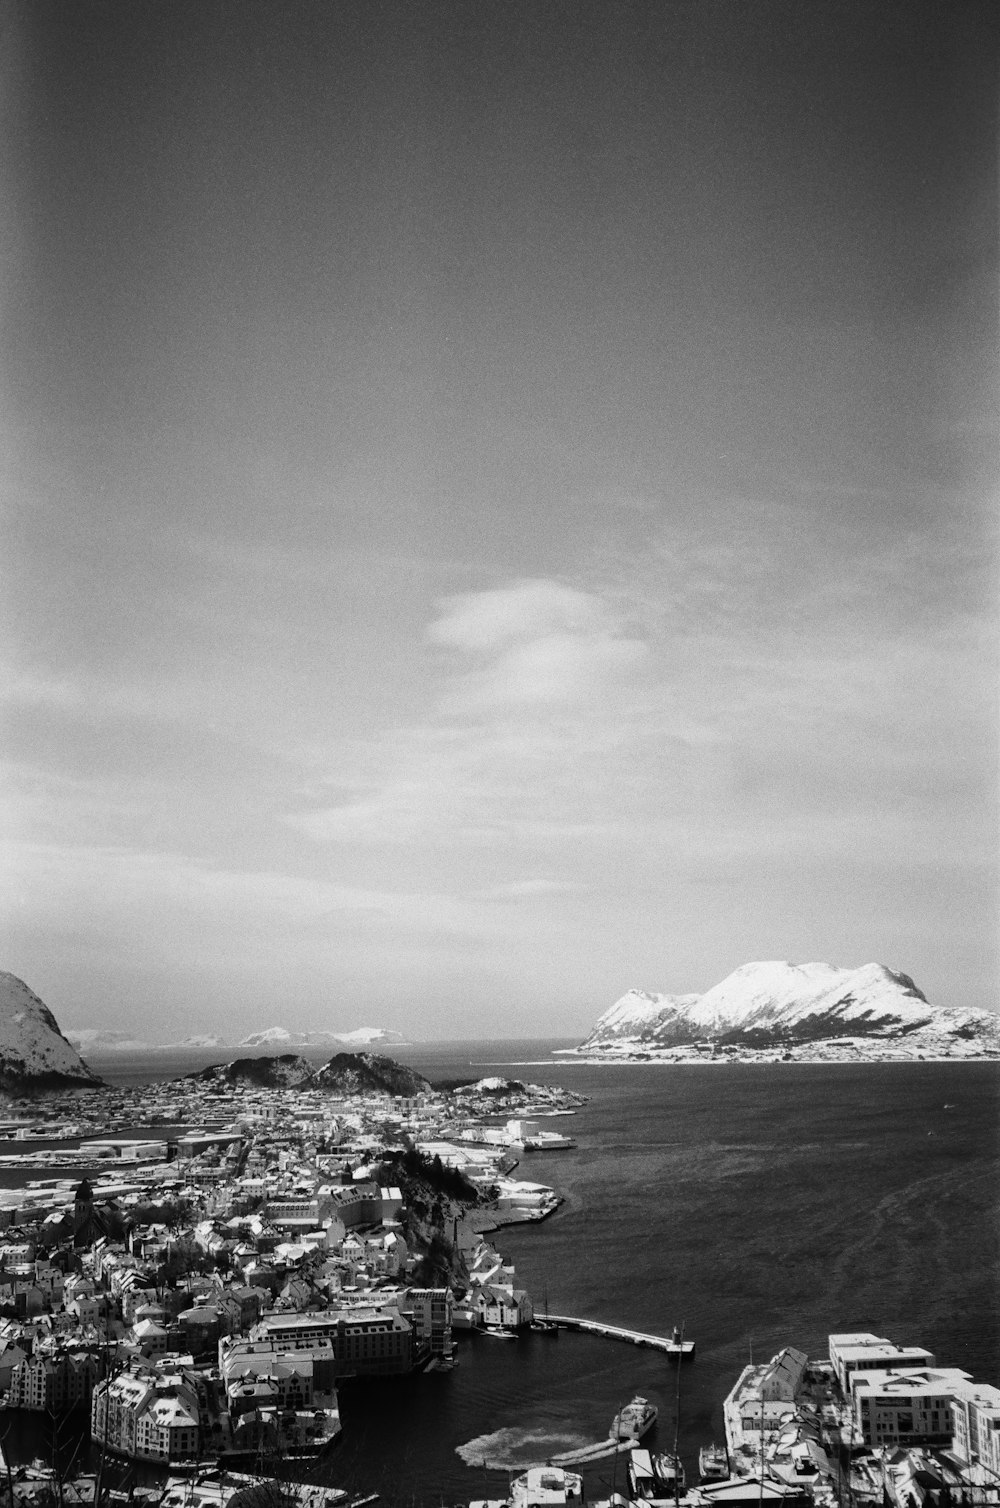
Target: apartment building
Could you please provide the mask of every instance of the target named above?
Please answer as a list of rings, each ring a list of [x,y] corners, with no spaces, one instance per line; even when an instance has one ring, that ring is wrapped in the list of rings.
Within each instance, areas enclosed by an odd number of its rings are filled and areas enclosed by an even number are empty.
[[[1000,1483],[1000,1389],[992,1385],[973,1382],[956,1395],[951,1404],[954,1453],[969,1465],[973,1480],[984,1485]]]
[[[965,1392],[971,1380],[969,1374],[953,1368],[893,1369],[880,1370],[865,1369],[852,1378],[854,1422],[866,1445],[873,1448],[906,1449],[915,1446],[949,1447],[953,1434],[952,1403]]]
[[[164,1376],[140,1367],[123,1373],[94,1387],[91,1411],[91,1432],[94,1440],[115,1452],[132,1458],[170,1463],[197,1456],[200,1437],[200,1410],[194,1376],[182,1373]]]
[[[20,1408],[33,1411],[61,1411],[77,1407],[89,1407],[94,1387],[102,1376],[103,1368],[99,1356],[84,1350],[60,1350],[26,1357],[12,1368],[6,1406],[12,1409]]]

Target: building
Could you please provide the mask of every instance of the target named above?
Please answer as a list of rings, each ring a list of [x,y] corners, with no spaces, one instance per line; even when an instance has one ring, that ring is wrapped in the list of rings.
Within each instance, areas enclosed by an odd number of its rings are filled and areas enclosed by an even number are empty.
[[[386,1375],[409,1372],[414,1365],[413,1326],[394,1308],[376,1309],[367,1307],[361,1308],[329,1309],[308,1314],[276,1313],[266,1316],[251,1332],[251,1340],[264,1340],[287,1352],[309,1350],[316,1341],[331,1341],[339,1375]]]
[[[87,1350],[60,1350],[55,1352],[45,1352],[25,1358],[12,1368],[6,1406],[34,1411],[62,1411],[78,1407],[90,1407],[92,1394],[104,1371],[99,1357]]]
[[[864,1370],[852,1378],[854,1422],[866,1445],[873,1448],[906,1449],[916,1446],[947,1447],[951,1445],[953,1432],[952,1404],[966,1389],[971,1380],[969,1374],[953,1368]]]
[[[433,1355],[451,1357],[453,1349],[452,1331],[453,1297],[450,1288],[419,1289],[409,1289],[406,1302],[413,1329],[415,1349]]]
[[[987,1384],[972,1383],[952,1400],[953,1451],[969,1466],[973,1479],[984,1484],[1000,1484],[1000,1388]]]
[[[183,1372],[164,1376],[140,1366],[94,1386],[91,1412],[91,1432],[94,1440],[115,1452],[133,1458],[167,1463],[189,1460],[197,1456],[200,1443],[200,1410],[194,1376]]]
[[[867,1332],[829,1335],[828,1340],[830,1361],[844,1397],[849,1399],[852,1389],[852,1378],[857,1372],[912,1367],[932,1367],[936,1365],[935,1356],[925,1348],[912,1346],[900,1347],[886,1339]]]

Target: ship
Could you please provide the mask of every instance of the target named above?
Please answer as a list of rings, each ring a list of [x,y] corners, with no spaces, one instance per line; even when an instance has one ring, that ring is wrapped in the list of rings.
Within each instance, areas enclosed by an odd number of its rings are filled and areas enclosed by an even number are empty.
[[[644,1437],[652,1427],[656,1420],[658,1412],[656,1407],[645,1398],[636,1394],[631,1401],[620,1410],[613,1419],[610,1434],[611,1439],[628,1440],[638,1440]]]

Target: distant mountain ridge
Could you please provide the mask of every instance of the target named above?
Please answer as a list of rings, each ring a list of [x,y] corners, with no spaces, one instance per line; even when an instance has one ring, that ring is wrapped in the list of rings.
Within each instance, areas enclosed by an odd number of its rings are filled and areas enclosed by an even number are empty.
[[[9,972],[0,972],[0,1091],[11,1095],[64,1087],[97,1088],[102,1082],[83,1061],[77,1051],[60,1030],[54,1015],[23,981]]]
[[[966,1056],[1000,1052],[1000,1019],[994,1013],[932,1006],[911,978],[875,962],[856,968],[840,968],[824,963],[796,964],[772,961],[745,964],[704,994],[667,995],[631,990],[602,1015],[577,1051],[608,1051],[618,1057],[631,1048],[669,1049],[711,1044],[714,1048],[793,1049],[846,1038],[867,1040],[870,1044],[906,1044],[914,1056],[959,1051]]]
[[[295,1049],[332,1049],[341,1045],[354,1046],[405,1045],[401,1034],[385,1028],[363,1027],[342,1033],[325,1030],[289,1030],[278,1025],[240,1038],[231,1035],[215,1033],[197,1034],[166,1043],[154,1043],[125,1032],[101,1028],[68,1029],[64,1037],[82,1053],[104,1058],[119,1053],[169,1053],[236,1048],[257,1048],[280,1054]]]

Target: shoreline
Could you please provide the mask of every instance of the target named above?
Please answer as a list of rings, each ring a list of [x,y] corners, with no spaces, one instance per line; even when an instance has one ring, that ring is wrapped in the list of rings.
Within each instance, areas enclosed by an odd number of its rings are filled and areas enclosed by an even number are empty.
[[[560,1056],[550,1061],[559,1065],[648,1067],[729,1066],[763,1066],[784,1067],[807,1066],[847,1066],[851,1067],[929,1064],[1000,1064],[1000,1055],[935,1055],[864,1057],[775,1057],[715,1056],[674,1058],[645,1055],[641,1057],[580,1055],[576,1049],[554,1049]],[[539,1063],[510,1066],[545,1066]]]

